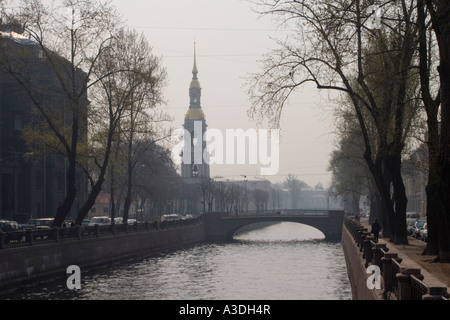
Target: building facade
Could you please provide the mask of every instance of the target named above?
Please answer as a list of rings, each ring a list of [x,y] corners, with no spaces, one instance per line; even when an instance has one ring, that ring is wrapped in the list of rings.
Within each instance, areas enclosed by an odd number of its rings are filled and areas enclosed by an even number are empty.
[[[52,115],[61,114],[64,125],[71,122],[70,113],[66,112],[69,105],[60,84],[51,67],[45,58],[39,46],[32,41],[13,31],[2,28],[0,32],[0,50],[4,56],[15,56],[14,60],[8,61],[1,61],[3,68],[0,69],[0,210],[1,218],[25,223],[30,218],[54,217],[57,209],[63,202],[66,195],[66,171],[67,165],[65,155],[52,153],[45,150],[34,151],[28,147],[23,137],[24,129],[31,128],[43,122],[43,118],[37,110],[29,92],[9,73],[5,71],[5,66],[13,64],[16,69],[20,71],[30,86],[37,88],[39,102],[46,106]],[[84,176],[81,171],[77,173],[77,181],[78,195],[69,218],[75,217],[77,211],[84,203],[87,197],[87,184]],[[83,103],[87,108],[88,102],[86,97]],[[81,132],[87,133],[87,128],[81,128]]]

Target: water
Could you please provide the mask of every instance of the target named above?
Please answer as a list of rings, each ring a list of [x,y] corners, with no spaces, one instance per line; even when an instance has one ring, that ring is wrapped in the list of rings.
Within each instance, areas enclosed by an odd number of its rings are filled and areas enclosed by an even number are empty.
[[[351,300],[351,293],[342,248],[339,243],[324,242],[322,233],[306,225],[290,223],[280,223],[255,230],[242,232],[235,236],[235,242],[224,244],[203,244],[192,248],[115,266],[82,274],[81,290],[71,292],[66,286],[65,279],[32,287],[17,294],[9,296],[8,299],[109,300],[260,300]]]

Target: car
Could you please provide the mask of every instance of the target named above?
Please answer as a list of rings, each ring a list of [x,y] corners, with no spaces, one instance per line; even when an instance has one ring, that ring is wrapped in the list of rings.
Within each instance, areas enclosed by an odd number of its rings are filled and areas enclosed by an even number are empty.
[[[89,226],[102,225],[110,225],[111,223],[111,218],[106,216],[102,216],[98,217],[94,217],[90,220],[89,225]]]
[[[36,219],[35,224],[35,229],[50,229],[52,226],[54,219],[55,218],[39,218],[41,219]]]
[[[407,212],[406,214],[406,218],[420,219],[420,214],[419,214],[416,212]]]
[[[121,217],[115,217],[114,220],[114,224],[123,224],[123,218]]]
[[[188,220],[193,219],[193,215],[189,214],[186,214],[180,218],[183,220]]]
[[[180,215],[176,214],[166,214],[161,217],[161,221],[177,221],[182,219]]]
[[[408,236],[412,236],[413,234],[414,226],[417,220],[418,219],[408,218],[407,221],[407,234]]]
[[[428,223],[425,223],[419,233],[420,235],[419,237],[422,241],[427,242],[428,237],[427,224]]]
[[[31,218],[28,222],[29,223],[23,224],[22,224],[19,226],[23,229],[34,229],[36,227],[37,221],[39,219],[35,218]]]
[[[16,231],[20,231],[21,228],[18,222],[14,221],[4,220],[0,220],[0,229],[1,231],[6,233],[5,237],[4,239],[5,243],[9,243],[12,241],[21,241],[23,236],[20,232],[16,232]]]
[[[89,219],[83,219],[82,224],[82,226],[89,226],[89,224],[91,220]]]
[[[127,221],[128,225],[133,225],[138,222],[137,221],[136,219],[128,219]]]
[[[74,226],[75,225],[75,221],[71,220],[65,220],[62,226],[63,227],[69,228]]]
[[[423,227],[427,220],[418,219],[415,224],[413,229],[412,236],[417,239],[419,239],[420,235],[420,231]]]
[[[20,229],[20,228],[19,224],[15,221],[4,220],[0,220],[0,230],[4,232],[10,232],[19,231]]]

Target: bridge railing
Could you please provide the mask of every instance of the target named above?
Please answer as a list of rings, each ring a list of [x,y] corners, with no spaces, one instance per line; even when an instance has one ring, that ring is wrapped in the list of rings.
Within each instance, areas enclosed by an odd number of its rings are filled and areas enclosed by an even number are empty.
[[[58,242],[64,241],[77,240],[110,236],[127,233],[140,232],[147,232],[151,230],[157,230],[181,227],[200,223],[200,220],[204,217],[200,216],[193,219],[180,220],[174,221],[153,221],[137,222],[133,224],[96,225],[92,226],[79,226],[62,228],[40,229],[30,229],[11,232],[0,232],[0,250],[15,247],[27,246]]]
[[[275,216],[279,215],[290,216],[329,216],[329,210],[317,209],[286,209],[284,210],[263,210],[259,211],[255,210],[235,212],[230,212],[226,213],[227,216],[232,217],[236,217],[259,216]]]
[[[397,253],[390,252],[386,243],[382,243],[375,241],[373,237],[363,225],[358,221],[350,217],[344,217],[344,225],[352,236],[357,246],[360,247],[360,251],[365,262],[365,266],[374,265],[380,267],[383,289],[383,298],[387,300],[450,300],[450,295],[447,291],[447,287],[439,283],[429,283],[421,273],[421,269],[402,264],[403,260],[399,257]]]

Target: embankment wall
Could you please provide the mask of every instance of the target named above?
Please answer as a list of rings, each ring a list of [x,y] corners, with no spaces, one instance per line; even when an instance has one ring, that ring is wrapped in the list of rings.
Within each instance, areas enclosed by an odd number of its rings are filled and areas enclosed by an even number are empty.
[[[59,242],[12,248],[0,249],[0,290],[5,291],[12,290],[21,286],[33,283],[41,279],[62,278],[66,277],[66,271],[69,266],[76,265],[80,267],[81,271],[97,267],[106,266],[122,261],[140,258],[197,244],[206,240],[205,227],[203,220],[196,224],[156,230],[155,229],[129,233],[103,236],[98,238],[74,239],[61,239]]]
[[[363,254],[350,233],[344,225],[342,231],[342,237],[341,242],[346,262],[348,275],[350,281],[352,292],[352,296],[353,300],[382,300],[382,290],[369,289],[367,285],[368,274],[366,272],[365,261],[363,258]]]

